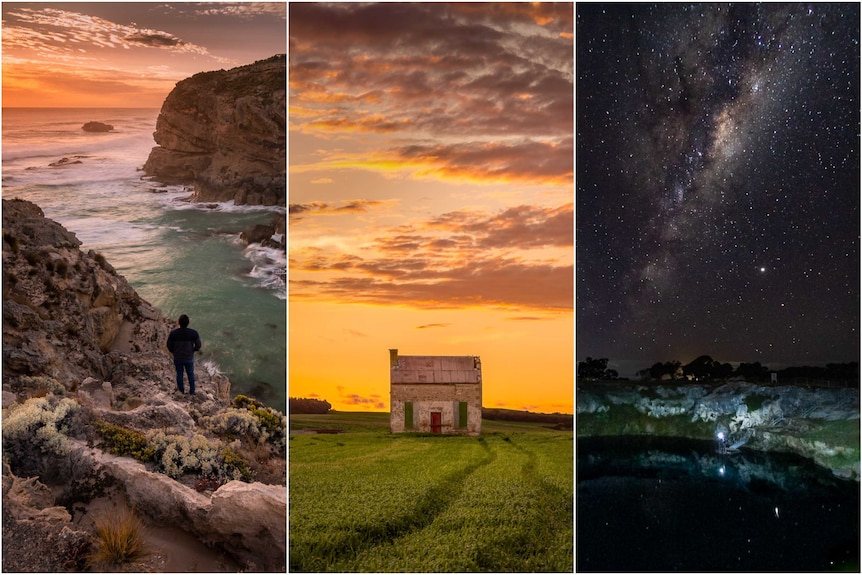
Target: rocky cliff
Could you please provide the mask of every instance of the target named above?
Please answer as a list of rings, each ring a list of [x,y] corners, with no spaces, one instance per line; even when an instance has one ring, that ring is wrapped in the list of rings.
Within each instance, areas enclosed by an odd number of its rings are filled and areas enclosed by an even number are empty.
[[[683,437],[715,441],[717,450],[720,432],[725,447],[791,452],[807,457],[841,477],[860,480],[860,420],[858,388],[807,388],[792,386],[766,386],[743,382],[733,382],[720,385],[644,385],[622,382],[579,382],[576,397],[577,436],[648,435]]]
[[[158,118],[154,138],[159,147],[153,148],[144,166],[146,174],[165,184],[183,184],[194,186],[194,199],[198,201],[234,201],[238,204],[273,205],[285,204],[286,195],[286,55],[278,55],[235,69],[200,73],[178,83],[165,100]]]
[[[12,548],[17,534],[52,534],[36,540],[55,541],[66,533],[76,549],[85,547],[91,535],[68,523],[74,511],[87,505],[93,495],[81,486],[92,485],[96,478],[110,477],[123,498],[160,525],[178,526],[204,542],[228,552],[248,568],[279,570],[284,568],[286,545],[285,435],[286,417],[248,397],[230,398],[230,383],[224,376],[199,364],[197,371],[197,397],[177,394],[172,362],[164,343],[173,323],[140,297],[100,254],[82,252],[76,236],[45,217],[39,207],[27,201],[3,199],[3,371],[2,375],[3,447],[4,570],[18,570],[4,558],[23,556]],[[47,544],[43,554],[72,553],[70,546]],[[70,567],[66,556],[45,564]],[[64,503],[55,506],[44,484]],[[41,494],[36,507],[31,504],[33,488]],[[24,496],[13,486],[28,486]]]

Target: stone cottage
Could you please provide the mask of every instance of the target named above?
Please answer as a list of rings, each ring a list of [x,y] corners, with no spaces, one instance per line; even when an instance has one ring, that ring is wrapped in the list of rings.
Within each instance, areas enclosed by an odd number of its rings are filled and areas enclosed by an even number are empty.
[[[473,356],[398,356],[398,349],[390,349],[390,427],[392,432],[429,432],[434,433],[479,435],[481,431],[482,403],[482,382],[480,357]]]

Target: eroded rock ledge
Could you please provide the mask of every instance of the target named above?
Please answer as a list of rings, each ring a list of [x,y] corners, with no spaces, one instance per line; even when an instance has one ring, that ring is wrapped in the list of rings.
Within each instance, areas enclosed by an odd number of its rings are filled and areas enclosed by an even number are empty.
[[[807,388],[792,386],[764,386],[743,382],[734,382],[721,385],[643,385],[620,382],[578,382],[576,397],[577,436],[628,435],[660,435],[715,440],[719,432],[723,433],[728,447],[735,444],[756,450],[793,452],[813,460],[843,478],[860,480],[860,437],[859,392],[857,388]]]
[[[153,148],[144,167],[145,172],[160,182],[193,186],[195,201],[214,202],[234,200],[236,204],[283,205],[286,198],[286,56],[282,54],[235,69],[200,73],[178,83],[165,100],[158,118],[154,138],[159,147]]]

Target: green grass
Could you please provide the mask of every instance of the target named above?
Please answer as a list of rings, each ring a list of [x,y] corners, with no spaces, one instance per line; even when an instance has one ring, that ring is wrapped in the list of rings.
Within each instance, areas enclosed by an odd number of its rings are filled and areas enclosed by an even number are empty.
[[[340,429],[346,432],[367,431],[389,431],[389,412],[344,412],[332,411],[326,414],[305,414],[289,416],[290,430],[325,429]],[[529,433],[533,432],[558,433],[546,424],[530,422],[506,421],[482,419],[482,434],[505,433]]]
[[[535,423],[515,427],[521,431],[502,431],[513,427],[511,422],[483,422],[483,428],[493,430],[478,437],[388,433],[388,414],[337,413],[320,416],[290,416],[291,427],[324,428],[324,421],[346,431],[337,435],[293,435],[289,441],[290,571],[464,572],[483,571],[571,572],[573,568],[573,433],[550,431]]]

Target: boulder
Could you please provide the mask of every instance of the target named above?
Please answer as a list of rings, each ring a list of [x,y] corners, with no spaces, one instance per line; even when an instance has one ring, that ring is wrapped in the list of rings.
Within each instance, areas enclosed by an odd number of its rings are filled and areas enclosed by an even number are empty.
[[[78,388],[78,400],[80,404],[89,407],[99,409],[111,409],[114,399],[113,391],[110,383],[98,381],[95,378],[89,377],[82,382]]]
[[[286,489],[281,486],[275,486],[256,483],[249,484],[238,481],[232,481],[219,488],[212,496],[212,507],[208,516],[210,527],[227,538],[223,543],[231,553],[248,563],[252,563],[259,569],[270,571],[283,571],[286,554]]]
[[[153,148],[143,168],[146,174],[165,184],[180,184],[194,186],[193,200],[201,202],[219,202],[233,200],[236,204],[277,205],[286,203],[286,56],[282,54],[252,64],[228,70],[199,73],[178,83],[165,100],[157,120],[154,138],[159,147]]]
[[[271,238],[275,232],[274,226],[262,224],[254,224],[245,228],[240,234],[240,238],[247,243],[261,243]]]
[[[87,132],[107,132],[112,131],[114,127],[112,125],[96,121],[91,121],[86,123],[82,127],[82,129]]]

